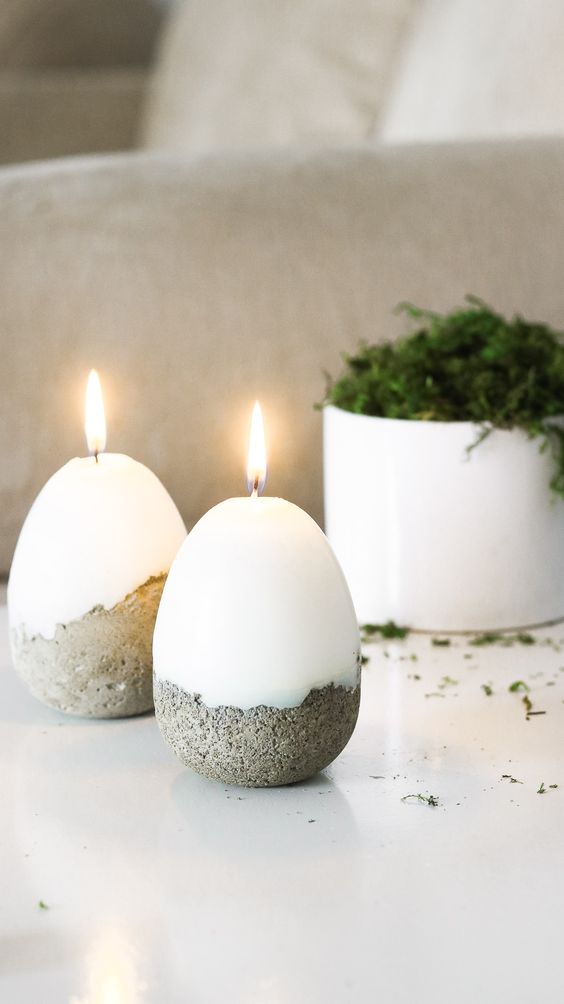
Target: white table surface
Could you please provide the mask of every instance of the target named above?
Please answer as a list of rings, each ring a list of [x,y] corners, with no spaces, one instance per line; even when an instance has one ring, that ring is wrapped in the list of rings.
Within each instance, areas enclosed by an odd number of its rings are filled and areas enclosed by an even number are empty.
[[[121,721],[82,721],[49,710],[30,697],[8,664],[6,612],[0,609],[1,722],[0,999],[4,1004],[244,1004],[340,1004],[344,1002],[545,1004],[563,1000],[562,931],[564,908],[564,655],[541,639],[564,639],[564,625],[537,632],[537,645],[475,649],[459,638],[447,649],[432,648],[429,637],[412,636],[404,643],[374,643],[364,677],[360,723],[348,749],[326,773],[298,787],[273,790],[245,790],[209,783],[182,767],[164,745],[152,715]],[[534,708],[548,712],[527,721],[520,694],[508,694],[508,685],[519,678],[529,683]],[[404,794],[436,794],[440,807],[401,801]],[[537,795],[540,783],[561,785]],[[495,694],[486,697],[480,685],[491,683]],[[444,675],[459,682],[439,689]],[[523,784],[500,779],[510,773]]]

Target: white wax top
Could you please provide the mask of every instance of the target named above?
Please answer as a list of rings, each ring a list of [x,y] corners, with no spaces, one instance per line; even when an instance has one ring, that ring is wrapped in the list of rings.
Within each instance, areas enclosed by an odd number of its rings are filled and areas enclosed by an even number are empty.
[[[186,534],[183,522],[172,500],[157,477],[145,466],[124,455],[102,454],[97,458],[73,459],[51,477],[34,502],[22,529],[13,560],[8,588],[8,599],[11,627],[24,627],[27,633],[52,638],[58,623],[66,624],[82,616],[99,604],[109,610],[152,576],[167,572]]]
[[[232,498],[211,509],[193,528],[173,563],[163,594],[154,635],[154,671],[159,678],[173,682],[190,693],[199,693],[207,706],[230,705],[244,709],[261,704],[278,708],[298,706],[312,689],[331,683],[353,686],[358,680],[359,632],[351,597],[340,567],[321,529],[301,508],[279,498]]]

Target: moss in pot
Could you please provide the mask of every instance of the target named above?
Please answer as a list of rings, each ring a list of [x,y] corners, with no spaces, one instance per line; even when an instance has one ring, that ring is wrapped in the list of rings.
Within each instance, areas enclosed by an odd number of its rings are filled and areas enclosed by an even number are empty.
[[[476,630],[523,626],[564,616],[564,433],[560,420],[564,409],[564,340],[545,324],[527,322],[518,316],[509,321],[478,299],[469,296],[465,307],[443,315],[405,304],[398,308],[417,324],[415,333],[397,342],[361,346],[356,354],[345,357],[345,371],[336,381],[329,381],[324,402],[325,501],[327,533],[348,576],[360,620],[394,621],[429,630]]]

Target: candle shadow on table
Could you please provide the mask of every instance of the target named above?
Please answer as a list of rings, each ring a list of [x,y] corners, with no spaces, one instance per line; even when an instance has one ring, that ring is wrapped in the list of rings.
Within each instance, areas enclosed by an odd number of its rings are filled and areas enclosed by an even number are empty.
[[[241,861],[259,856],[283,858],[294,853],[296,838],[301,841],[301,856],[318,856],[321,849],[338,847],[345,853],[359,844],[359,834],[356,819],[346,796],[324,772],[298,784],[271,788],[246,788],[209,781],[186,769],[175,778],[171,788],[172,806],[184,824],[184,844],[187,840],[200,853],[225,855],[225,832],[229,833],[229,850]]]
[[[214,943],[244,999],[271,999],[263,990],[276,973],[277,1000],[298,999],[294,976],[312,966],[312,946],[300,918],[331,916],[335,908],[335,875],[340,890],[347,890],[342,915],[362,893],[364,877],[359,827],[346,795],[327,775],[320,774],[305,783],[280,788],[248,789],[206,781],[187,769],[178,773],[170,786],[167,808],[161,820],[154,871],[160,877],[162,901],[168,905],[161,917],[169,947],[168,963],[180,972],[187,966],[187,957],[195,961],[209,955],[208,932],[213,929]],[[206,992],[214,988],[216,976],[212,971],[207,977]]]

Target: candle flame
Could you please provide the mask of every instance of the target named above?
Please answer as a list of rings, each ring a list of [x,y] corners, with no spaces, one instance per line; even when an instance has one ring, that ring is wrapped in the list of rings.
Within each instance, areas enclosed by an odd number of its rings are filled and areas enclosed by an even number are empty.
[[[104,405],[101,386],[98,374],[93,368],[88,376],[85,404],[85,433],[89,452],[97,459],[99,453],[104,452],[106,445],[106,425]]]
[[[247,469],[247,481],[249,491],[254,498],[263,492],[267,476],[267,462],[263,419],[260,404],[256,401],[253,409],[250,430]]]

